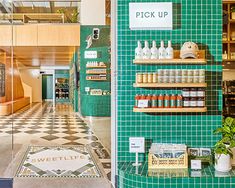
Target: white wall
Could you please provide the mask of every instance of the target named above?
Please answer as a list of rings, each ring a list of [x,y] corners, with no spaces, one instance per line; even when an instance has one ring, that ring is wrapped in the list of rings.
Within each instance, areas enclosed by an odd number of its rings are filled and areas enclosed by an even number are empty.
[[[32,88],[32,102],[42,102],[42,78],[40,74],[39,73],[40,69],[19,69],[20,75],[21,73],[21,78],[24,83],[28,85]]]
[[[235,80],[235,70],[224,70],[223,73],[223,80]]]
[[[80,19],[81,25],[105,25],[105,0],[82,0],[81,3],[81,8]]]

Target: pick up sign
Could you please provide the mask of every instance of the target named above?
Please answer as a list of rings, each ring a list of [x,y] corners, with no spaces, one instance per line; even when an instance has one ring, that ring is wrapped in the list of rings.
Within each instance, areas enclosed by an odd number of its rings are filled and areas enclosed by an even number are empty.
[[[162,2],[163,3],[129,3],[129,26],[131,30],[172,30],[173,28],[173,4],[169,2],[170,3],[166,3]]]

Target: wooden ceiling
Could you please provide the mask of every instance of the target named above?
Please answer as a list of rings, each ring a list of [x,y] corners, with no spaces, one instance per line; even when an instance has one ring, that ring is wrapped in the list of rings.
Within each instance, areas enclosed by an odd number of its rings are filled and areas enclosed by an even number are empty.
[[[13,50],[13,54],[16,59],[21,63],[26,66],[31,66],[35,67],[42,66],[64,66],[69,65],[72,58],[73,54],[76,49],[75,47],[60,47],[56,46],[58,47],[14,47]],[[9,48],[5,48],[1,47],[1,49],[5,51],[9,54],[11,54],[11,49]]]

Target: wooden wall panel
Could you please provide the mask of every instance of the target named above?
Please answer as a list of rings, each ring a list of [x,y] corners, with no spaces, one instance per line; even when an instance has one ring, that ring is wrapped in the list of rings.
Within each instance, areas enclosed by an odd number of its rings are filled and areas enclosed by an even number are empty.
[[[37,37],[38,28],[37,30],[38,25],[36,24],[29,24],[25,25],[16,25],[12,28],[14,28],[13,33],[14,31],[14,45],[17,46],[37,46],[38,44],[38,35]]]
[[[68,24],[69,25],[61,25],[52,24],[48,25],[38,25],[38,46],[80,46],[80,25],[76,24],[72,25]]]
[[[6,102],[7,102],[21,98],[25,97],[24,96],[24,92],[23,87],[20,76],[17,64],[16,65],[16,60],[13,61],[13,65],[12,66],[11,57],[10,55],[6,55],[6,53],[2,53],[1,56],[5,56],[4,59],[6,60],[1,62],[5,64],[6,73],[4,74],[6,75],[5,82],[6,87],[5,88],[5,97],[1,97],[0,100],[1,103]],[[13,70],[12,68],[13,67]]]
[[[12,26],[10,25],[1,25],[0,28],[0,46],[12,46]]]

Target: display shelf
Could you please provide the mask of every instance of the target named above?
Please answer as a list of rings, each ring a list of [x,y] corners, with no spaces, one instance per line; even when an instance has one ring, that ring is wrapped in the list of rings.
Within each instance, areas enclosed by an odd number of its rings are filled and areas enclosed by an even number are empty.
[[[133,86],[135,87],[150,88],[169,88],[178,87],[182,88],[187,87],[196,87],[200,88],[207,87],[207,83],[134,83]]]
[[[85,80],[92,81],[106,81],[108,79],[87,79]]]
[[[93,72],[86,72],[86,74],[94,74],[98,75],[103,74],[107,74],[107,72],[99,72],[101,73]]]
[[[86,68],[107,68],[107,66],[86,66]]]
[[[207,108],[205,107],[201,108],[133,108],[133,112],[151,113],[181,113],[185,112],[185,113],[189,112],[193,112],[197,113],[198,112],[207,112]]]
[[[200,50],[199,53],[199,58],[197,59],[181,59],[180,56],[180,52],[179,50],[175,50],[174,53],[174,59],[137,59],[133,60],[133,63],[136,64],[206,64],[207,62],[207,60],[205,58],[205,50]]]

